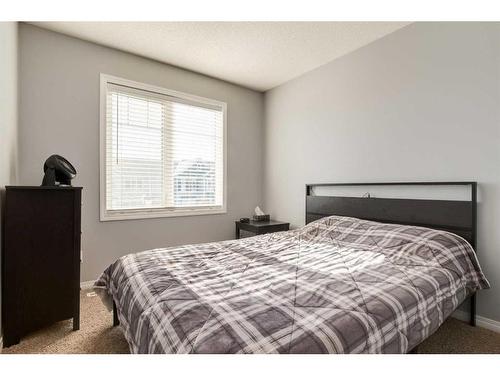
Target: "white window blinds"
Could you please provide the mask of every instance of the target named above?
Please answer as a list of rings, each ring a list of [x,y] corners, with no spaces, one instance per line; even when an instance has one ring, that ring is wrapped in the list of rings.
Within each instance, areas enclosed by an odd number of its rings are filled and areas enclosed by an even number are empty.
[[[106,213],[111,215],[120,213],[166,211],[191,211],[222,208],[224,200],[224,111],[221,105],[198,102],[184,98],[107,82],[106,87],[105,189]]]

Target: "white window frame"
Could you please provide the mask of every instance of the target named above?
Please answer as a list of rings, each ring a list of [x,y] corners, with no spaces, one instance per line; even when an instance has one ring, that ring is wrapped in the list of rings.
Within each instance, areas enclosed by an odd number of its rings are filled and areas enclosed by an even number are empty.
[[[218,214],[223,214],[227,213],[227,103],[203,97],[193,95],[156,86],[126,79],[106,74],[100,74],[100,188],[100,221],[110,221],[153,218],[172,217]],[[106,192],[106,112],[107,89],[109,83],[114,84],[127,86],[136,89],[149,91],[203,104],[222,107],[223,116],[223,195],[222,206],[208,207],[155,208],[113,210],[107,211]]]

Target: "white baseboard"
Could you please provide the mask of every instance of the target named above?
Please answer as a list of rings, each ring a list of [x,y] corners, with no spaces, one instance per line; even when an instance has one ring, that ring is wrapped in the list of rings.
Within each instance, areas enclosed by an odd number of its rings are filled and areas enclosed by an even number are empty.
[[[482,316],[476,315],[476,322],[477,326],[485,328],[495,332],[499,332],[500,334],[500,322],[487,318],[486,318]],[[456,310],[451,316],[459,320],[465,321],[469,322],[470,316],[468,312],[460,310]]]
[[[80,286],[82,290],[92,289],[94,284],[96,280],[92,280],[88,281],[85,281],[80,283]]]

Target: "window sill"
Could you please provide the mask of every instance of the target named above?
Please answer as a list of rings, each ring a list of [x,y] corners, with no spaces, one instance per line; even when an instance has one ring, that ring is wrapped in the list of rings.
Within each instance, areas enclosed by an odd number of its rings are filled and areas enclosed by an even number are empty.
[[[143,219],[148,219],[172,217],[192,216],[207,215],[223,214],[227,213],[227,209],[222,207],[220,208],[194,209],[176,210],[154,210],[148,211],[144,210],[130,211],[127,210],[111,212],[107,211],[100,213],[100,222],[111,221],[136,220]]]

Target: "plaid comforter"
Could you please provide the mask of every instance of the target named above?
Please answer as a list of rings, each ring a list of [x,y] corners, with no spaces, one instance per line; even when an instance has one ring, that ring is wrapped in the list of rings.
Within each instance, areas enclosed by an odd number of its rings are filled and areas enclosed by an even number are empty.
[[[451,233],[418,227],[383,224],[351,218],[332,216],[309,224],[300,229],[230,241],[157,249],[124,256],[108,267],[96,283],[96,289],[114,300],[117,306],[120,322],[133,353],[405,353],[430,336],[471,292],[490,287],[481,270],[471,246],[463,239]]]

